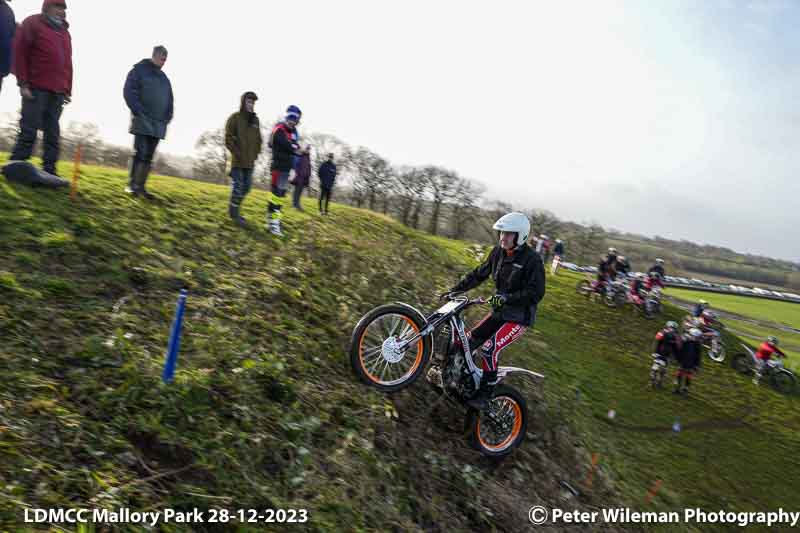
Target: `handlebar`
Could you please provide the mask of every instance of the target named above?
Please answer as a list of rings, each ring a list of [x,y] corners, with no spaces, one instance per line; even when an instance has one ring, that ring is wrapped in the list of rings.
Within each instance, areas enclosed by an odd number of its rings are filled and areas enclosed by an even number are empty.
[[[446,297],[449,301],[462,301],[467,303],[467,306],[478,305],[485,305],[487,302],[487,300],[481,297],[474,299],[470,299],[467,297],[465,292],[453,292],[442,295],[441,299]]]

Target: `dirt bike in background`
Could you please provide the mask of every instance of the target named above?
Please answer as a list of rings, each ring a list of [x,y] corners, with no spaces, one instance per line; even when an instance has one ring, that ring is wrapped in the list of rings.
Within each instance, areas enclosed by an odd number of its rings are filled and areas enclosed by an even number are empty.
[[[618,307],[622,307],[626,301],[629,288],[627,281],[620,276],[609,283],[604,297],[604,301],[607,306],[613,308]]]
[[[644,290],[635,296],[628,292],[627,295],[627,300],[633,305],[635,309],[643,314],[645,318],[652,319],[662,311],[661,298],[661,289],[656,286],[648,291]]]
[[[576,285],[576,292],[586,297],[587,299],[592,298],[596,299],[605,298],[608,283],[602,283],[598,280],[587,277],[586,279],[579,281]]]
[[[797,384],[797,377],[789,370],[784,367],[782,359],[770,359],[764,362],[761,372],[761,377],[767,381],[778,391],[782,393],[789,393],[793,391]],[[754,351],[744,343],[740,343],[746,352],[734,354],[731,363],[734,369],[745,375],[754,375],[758,365]]]
[[[350,360],[352,368],[361,381],[383,392],[395,392],[407,387],[416,381],[429,364],[433,351],[433,333],[444,329],[447,336],[441,355],[441,368],[431,365],[428,379],[447,396],[466,407],[466,402],[479,388],[482,371],[475,363],[471,354],[462,314],[467,308],[487,303],[482,299],[470,299],[462,294],[450,294],[449,301],[426,318],[412,306],[399,302],[380,306],[370,311],[360,319],[352,334],[350,349]],[[484,410],[480,411],[467,407],[465,425],[469,430],[469,442],[485,456],[503,457],[521,444],[526,434],[528,415],[525,397],[515,388],[501,383],[511,374],[521,374],[532,378],[543,379],[543,375],[521,368],[499,366],[492,397]]]
[[[692,328],[699,328],[703,333],[702,346],[706,351],[709,358],[716,362],[720,363],[724,361],[726,356],[726,347],[722,339],[721,333],[715,327],[722,328],[721,324],[715,320],[713,327],[701,319],[690,316],[688,316],[684,320],[683,324],[685,332]]]

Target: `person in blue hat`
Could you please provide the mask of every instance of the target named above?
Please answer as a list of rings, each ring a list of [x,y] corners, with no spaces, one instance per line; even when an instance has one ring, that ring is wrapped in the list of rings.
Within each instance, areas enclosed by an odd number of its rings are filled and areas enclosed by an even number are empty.
[[[285,119],[274,126],[270,136],[269,145],[272,150],[271,173],[271,191],[267,214],[267,225],[270,232],[277,236],[283,236],[281,229],[282,206],[288,185],[290,171],[294,168],[295,157],[301,153],[298,141],[297,125],[299,124],[302,113],[297,106],[292,105],[287,108]]]

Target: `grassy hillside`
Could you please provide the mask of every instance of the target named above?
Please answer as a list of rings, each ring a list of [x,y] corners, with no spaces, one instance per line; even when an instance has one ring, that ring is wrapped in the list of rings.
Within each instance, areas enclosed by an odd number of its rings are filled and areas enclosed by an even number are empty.
[[[800,398],[755,388],[727,367],[707,365],[689,400],[646,388],[650,343],[658,324],[579,299],[573,288],[577,278],[566,273],[550,280],[535,330],[503,354],[503,361],[545,373],[545,385],[515,384],[527,394],[533,414],[527,442],[506,461],[493,465],[467,448],[460,434],[461,412],[440,402],[424,382],[393,396],[380,395],[355,382],[346,363],[347,339],[358,317],[375,305],[397,299],[430,310],[437,294],[477,262],[475,249],[465,244],[426,236],[378,215],[336,205],[328,219],[290,211],[285,221],[286,240],[273,239],[260,225],[267,196],[257,191],[247,201],[244,216],[259,224],[243,232],[226,221],[227,188],[156,176],[150,187],[162,200],[151,204],[124,195],[121,171],[86,167],[79,202],[72,203],[63,191],[38,191],[0,181],[0,365],[6,378],[0,386],[0,527],[17,528],[24,505],[152,508],[308,508],[311,521],[296,531],[528,531],[527,510],[532,504],[582,509],[624,504],[649,511],[690,507],[755,511],[799,507],[800,471],[796,451],[800,443]],[[168,387],[159,383],[166,341],[179,288],[190,289],[176,383]],[[591,489],[583,488],[592,453],[599,453],[599,469]],[[643,498],[657,478],[662,488],[649,507]],[[560,482],[581,489],[580,497],[571,497]],[[679,418],[683,431],[670,430]]]

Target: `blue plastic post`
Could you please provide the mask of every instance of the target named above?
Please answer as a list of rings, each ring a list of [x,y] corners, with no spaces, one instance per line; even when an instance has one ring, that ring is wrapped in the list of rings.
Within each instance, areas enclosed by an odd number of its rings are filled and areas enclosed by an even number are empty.
[[[172,326],[167,351],[166,359],[162,375],[162,379],[164,383],[172,383],[176,367],[180,343],[180,338],[187,293],[186,289],[181,289],[174,319]]]

